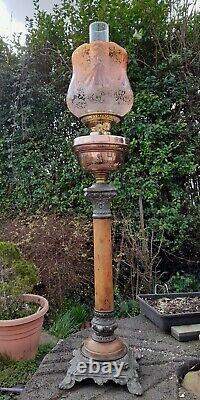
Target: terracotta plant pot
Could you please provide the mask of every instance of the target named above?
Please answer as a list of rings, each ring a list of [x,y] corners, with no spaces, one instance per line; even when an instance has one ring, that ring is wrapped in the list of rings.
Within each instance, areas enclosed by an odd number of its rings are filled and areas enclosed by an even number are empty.
[[[49,307],[48,301],[44,297],[37,295],[30,294],[26,294],[21,297],[25,302],[29,302],[37,304],[42,308],[37,312],[31,315],[25,317],[12,320],[0,320],[0,354],[8,357],[15,360],[27,360],[33,358],[36,354],[38,348],[44,317]]]

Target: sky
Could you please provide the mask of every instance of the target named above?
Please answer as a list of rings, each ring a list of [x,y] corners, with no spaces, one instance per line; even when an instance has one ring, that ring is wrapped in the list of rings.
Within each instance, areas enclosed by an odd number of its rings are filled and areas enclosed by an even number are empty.
[[[26,16],[33,17],[34,11],[33,0],[0,0],[0,35],[9,39],[12,39],[12,35],[15,33],[22,33],[22,43],[24,40],[26,31],[25,24],[25,20]],[[40,0],[39,5],[40,3],[40,9],[47,10],[45,11],[51,12],[54,4],[59,4],[61,0]]]

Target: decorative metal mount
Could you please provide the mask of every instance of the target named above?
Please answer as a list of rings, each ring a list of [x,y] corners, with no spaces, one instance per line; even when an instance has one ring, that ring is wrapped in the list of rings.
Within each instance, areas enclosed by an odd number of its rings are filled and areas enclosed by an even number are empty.
[[[118,326],[113,312],[100,312],[94,311],[94,316],[91,322],[93,331],[92,333],[92,337],[95,341],[99,342],[103,342],[105,343],[113,341],[116,337],[114,334],[114,332],[117,327]]]
[[[90,200],[93,206],[93,218],[111,218],[111,213],[110,206],[112,199],[116,194],[116,190],[115,189],[112,185],[105,183],[95,183],[90,187],[85,189],[85,194]]]
[[[110,114],[104,113],[98,114],[100,113],[94,113],[92,114],[83,116],[81,119],[81,121],[87,125],[91,130],[92,134],[94,132],[98,132],[98,134],[108,134],[110,133],[111,125],[114,123],[118,123],[120,120],[121,119],[117,116]]]
[[[87,358],[82,354],[81,349],[77,349],[79,350],[74,350],[73,354],[74,356],[70,362],[70,366],[67,372],[66,376],[58,388],[63,389],[69,389],[73,387],[76,382],[80,382],[86,379],[93,379],[96,384],[101,385],[111,380],[118,384],[123,385],[127,385],[128,390],[131,394],[138,395],[138,396],[142,394],[142,389],[138,377],[138,372],[139,366],[137,362],[137,355],[133,353],[133,351],[129,349],[126,355],[118,360],[112,361],[95,361],[91,358]]]

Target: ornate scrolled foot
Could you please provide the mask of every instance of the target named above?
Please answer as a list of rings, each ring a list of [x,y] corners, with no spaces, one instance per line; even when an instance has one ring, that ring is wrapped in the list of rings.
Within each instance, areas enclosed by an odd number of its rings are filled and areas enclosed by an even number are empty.
[[[73,357],[70,362],[70,366],[67,372],[67,374],[61,383],[60,382],[59,388],[62,389],[71,389],[75,384],[75,380],[76,382],[75,376],[77,368],[77,355],[79,354],[79,350],[74,350],[73,353]]]
[[[67,373],[66,377],[63,380],[60,384],[59,387],[61,389],[70,389],[74,386],[75,382],[75,380],[72,374]]]
[[[127,383],[127,388],[129,392],[130,393],[136,395],[142,395],[143,391],[141,385],[138,380],[134,379],[129,379]]]
[[[120,385],[127,385],[128,390],[131,394],[140,395],[142,394],[142,390],[141,386],[139,382],[138,373],[139,366],[136,360],[136,357],[133,351],[129,349],[125,355],[115,360],[105,361],[107,360],[95,360],[86,356],[82,353],[81,349],[74,351],[74,356],[70,362],[70,366],[67,372],[66,376],[60,385],[60,389],[69,389],[73,387],[76,382],[80,382],[85,379],[89,378],[93,380],[97,385],[102,385],[109,381],[113,381]]]
[[[59,389],[71,389],[75,384],[75,377],[74,372],[75,374],[75,369],[72,364],[67,372],[67,374],[61,383],[60,382]],[[73,362],[73,359],[72,360]]]

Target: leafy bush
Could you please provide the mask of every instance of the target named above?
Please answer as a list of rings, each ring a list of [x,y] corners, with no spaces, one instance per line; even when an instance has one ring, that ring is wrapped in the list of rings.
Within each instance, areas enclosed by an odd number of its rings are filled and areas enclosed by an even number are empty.
[[[200,79],[198,55],[200,51],[200,12],[180,1],[162,0],[127,1],[109,0],[86,1],[62,0],[50,15],[39,10],[39,1],[35,0],[35,21],[30,21],[29,32],[25,47],[19,48],[17,55],[4,42],[0,40],[0,179],[0,194],[1,214],[33,213],[38,209],[50,212],[73,214],[89,214],[90,208],[82,188],[89,185],[92,179],[83,172],[73,154],[72,145],[74,136],[88,132],[66,108],[65,97],[72,73],[71,56],[74,49],[88,40],[88,26],[90,22],[104,19],[110,26],[111,40],[126,48],[129,56],[128,74],[135,98],[133,110],[113,129],[114,133],[123,135],[130,140],[129,156],[123,167],[112,176],[118,192],[113,209],[118,218],[128,218],[134,230],[138,228],[139,216],[138,198],[142,198],[144,210],[146,237],[153,233],[155,248],[159,246],[161,239],[163,248],[195,261],[199,259],[200,246],[199,233],[200,229],[199,194],[200,181],[199,174],[199,92]]]
[[[31,305],[21,302],[20,298],[22,294],[28,293],[32,291],[33,287],[38,283],[39,279],[38,270],[36,266],[32,263],[25,260],[20,253],[19,249],[17,247],[14,243],[6,242],[0,242],[0,302],[1,308],[0,315],[0,319],[8,319],[17,318],[23,316],[28,315],[33,312],[35,312],[38,307],[34,305]]]
[[[138,301],[134,299],[123,299],[120,293],[120,291],[118,287],[116,287],[115,290],[114,305],[115,303],[115,314],[117,318],[128,317],[132,317],[137,316],[140,312]]]
[[[117,318],[128,317],[133,317],[139,315],[140,312],[139,307],[137,300],[133,299],[127,299],[129,300],[124,300],[120,303],[116,304],[115,314]]]
[[[200,283],[196,276],[191,274],[182,274],[178,272],[176,274],[171,277],[167,283],[167,285],[170,291],[173,292],[181,293],[182,292],[196,292],[200,291]]]

